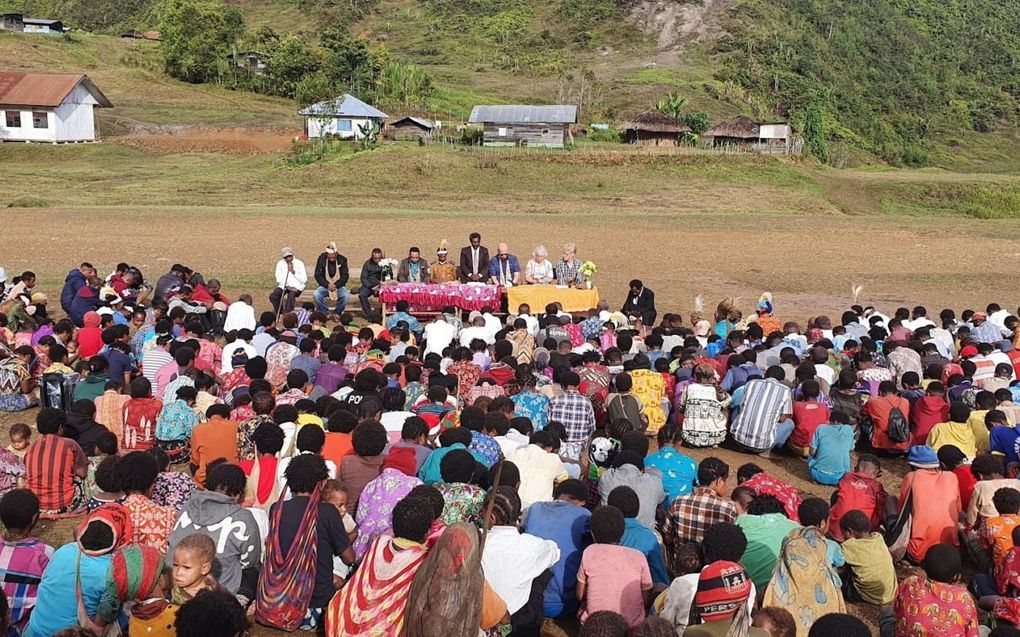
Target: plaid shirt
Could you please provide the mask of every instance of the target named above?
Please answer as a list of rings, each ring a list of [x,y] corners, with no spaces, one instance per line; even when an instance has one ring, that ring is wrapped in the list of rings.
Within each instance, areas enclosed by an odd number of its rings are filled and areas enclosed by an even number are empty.
[[[560,258],[555,267],[556,280],[559,285],[576,285],[583,282],[583,278],[579,270],[582,264],[581,260],[575,259],[569,263]]]
[[[576,390],[568,390],[561,395],[551,399],[549,420],[559,422],[564,425],[568,441],[580,441],[585,439],[595,430],[595,416],[591,401]]]
[[[663,535],[668,538],[672,538],[672,545],[692,542],[700,543],[709,527],[718,522],[733,523],[737,516],[737,509],[732,501],[719,497],[715,491],[708,487],[699,487],[691,494],[677,498],[670,508],[663,526]]]

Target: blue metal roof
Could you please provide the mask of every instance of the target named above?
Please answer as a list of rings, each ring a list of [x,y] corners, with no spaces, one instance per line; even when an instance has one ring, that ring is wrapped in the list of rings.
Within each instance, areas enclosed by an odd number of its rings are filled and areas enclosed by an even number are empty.
[[[573,105],[554,105],[544,106],[522,105],[479,105],[474,107],[469,119],[469,123],[482,123],[486,122],[512,124],[517,123],[577,123],[577,107]]]
[[[337,98],[316,103],[300,111],[300,115],[366,118],[385,119],[389,116],[349,94],[345,94]]]

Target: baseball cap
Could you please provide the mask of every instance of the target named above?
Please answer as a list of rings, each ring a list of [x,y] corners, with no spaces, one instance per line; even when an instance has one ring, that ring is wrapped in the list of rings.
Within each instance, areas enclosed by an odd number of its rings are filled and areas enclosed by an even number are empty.
[[[284,247],[281,251],[283,257],[293,256],[294,252],[292,248],[290,247]]]

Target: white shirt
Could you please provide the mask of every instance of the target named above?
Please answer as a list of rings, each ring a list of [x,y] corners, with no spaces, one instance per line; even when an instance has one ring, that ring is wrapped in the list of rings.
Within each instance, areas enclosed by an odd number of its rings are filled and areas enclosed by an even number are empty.
[[[496,333],[498,333],[503,327],[498,318],[489,313],[485,313],[481,315],[485,322],[485,326],[494,339]]]
[[[529,438],[511,428],[506,436],[495,436],[494,439],[499,445],[504,458],[506,458],[516,451],[529,445]]]
[[[484,576],[489,585],[506,604],[508,612],[512,614],[524,607],[530,597],[532,581],[559,560],[560,551],[555,541],[542,539],[532,535],[520,533],[516,527],[504,526],[495,526],[489,532],[481,559]]]
[[[526,509],[531,504],[536,502],[553,500],[553,491],[555,483],[568,477],[567,471],[558,455],[546,451],[537,445],[531,444],[504,457],[516,465],[520,471],[521,481],[518,492],[522,502],[522,507]]]
[[[477,327],[472,326],[462,330],[459,341],[462,346],[469,347],[472,340],[477,339],[482,340],[488,345],[492,345],[495,341],[494,337],[487,326]]]
[[[256,351],[257,355],[264,358],[266,354],[267,349],[277,341],[271,334],[265,332],[254,335],[252,342],[252,345]]]
[[[291,288],[303,291],[307,280],[307,275],[304,263],[295,257],[292,262],[294,272],[289,272],[286,260],[280,259],[276,266],[275,276],[277,287],[282,289]]]
[[[232,358],[238,351],[242,351],[247,355],[249,360],[259,355],[256,350],[251,344],[242,340],[238,340],[227,344],[223,347],[221,369],[221,374],[226,374],[233,370]]]
[[[424,327],[424,338],[427,345],[424,354],[436,353],[441,355],[443,350],[448,347],[455,337],[456,327],[444,320],[435,320]]]
[[[387,432],[390,443],[400,442],[403,426],[407,419],[416,415],[415,413],[408,411],[391,411],[382,414],[380,421]]]
[[[286,482],[285,471],[292,459],[290,456],[286,458],[281,458],[278,463],[277,479],[281,486],[281,491],[286,488]],[[337,469],[335,463],[329,460],[325,461],[329,475],[328,478],[337,478]],[[282,499],[289,500],[291,497],[290,489],[286,489],[286,496]],[[295,455],[301,455],[308,454],[311,452],[299,452]],[[305,425],[308,426],[317,426],[315,425]],[[285,444],[287,442],[285,438]]]
[[[931,339],[935,344],[940,354],[946,358],[953,359],[955,354],[955,343],[953,335],[950,331],[941,327],[937,327],[931,330]]]
[[[907,320],[902,322],[903,327],[904,327],[912,332],[914,332],[923,327],[935,327],[935,323],[926,317],[920,317],[913,320]]]
[[[255,312],[253,307],[241,301],[234,301],[228,308],[224,324],[224,331],[228,332],[236,330],[245,329],[254,330],[256,326]]]

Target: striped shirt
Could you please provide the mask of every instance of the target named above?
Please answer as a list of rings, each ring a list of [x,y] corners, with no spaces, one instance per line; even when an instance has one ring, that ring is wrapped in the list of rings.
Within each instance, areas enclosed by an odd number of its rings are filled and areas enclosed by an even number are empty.
[[[53,434],[44,434],[31,445],[25,454],[26,478],[26,485],[39,499],[41,510],[51,511],[64,509],[73,503],[74,496],[74,471],[76,467],[83,467],[87,465],[87,458],[78,444],[72,440]]]
[[[53,548],[34,538],[29,538],[18,541],[10,541],[0,538],[0,581],[10,606],[12,626],[23,631],[27,624],[29,616],[37,601],[37,590],[43,574],[54,552]]]
[[[731,434],[736,442],[752,450],[769,450],[776,444],[775,435],[780,416],[794,412],[790,389],[775,379],[750,379],[744,387],[744,396],[738,413],[731,426]]]

